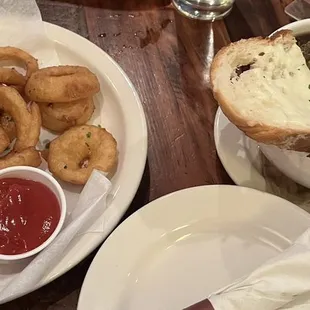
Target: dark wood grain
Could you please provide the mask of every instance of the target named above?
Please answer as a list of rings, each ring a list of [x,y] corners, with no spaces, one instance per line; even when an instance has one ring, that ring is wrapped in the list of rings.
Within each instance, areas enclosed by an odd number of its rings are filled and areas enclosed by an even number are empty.
[[[60,26],[79,34],[84,37],[88,38],[88,31],[86,23],[85,14],[83,6],[79,5],[62,2],[58,2],[57,5],[54,1],[38,0],[36,1],[40,9],[41,14],[44,21],[59,25]]]
[[[187,19],[175,12],[168,0],[37,0],[44,20],[54,23],[78,33],[87,38],[112,56],[126,72],[136,88],[143,104],[147,118],[149,133],[149,143],[148,160],[139,190],[125,217],[141,207],[148,202],[173,191],[192,186],[207,184],[233,184],[223,168],[217,156],[214,144],[213,129],[214,118],[217,107],[210,89],[209,71],[212,58],[219,49],[231,41],[258,35],[267,35],[282,25],[289,22],[282,9],[290,1],[270,0],[237,0],[232,12],[225,20],[213,23],[203,22]],[[68,273],[40,290],[0,307],[2,309],[76,309],[79,290],[88,267],[95,253]]]
[[[278,28],[282,26],[290,21],[289,17],[284,12],[284,8],[288,1],[272,0],[262,0],[258,1],[254,0],[237,0],[230,15],[225,20],[226,24],[231,40],[234,41],[244,38],[248,38],[254,36],[266,36],[268,35]]]

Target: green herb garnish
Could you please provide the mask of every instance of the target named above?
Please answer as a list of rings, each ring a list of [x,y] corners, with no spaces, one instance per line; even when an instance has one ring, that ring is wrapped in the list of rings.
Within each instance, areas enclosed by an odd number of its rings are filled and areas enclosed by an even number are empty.
[[[102,127],[99,123],[98,126],[99,128],[103,128]]]
[[[91,136],[91,132],[89,132],[86,134],[87,138],[90,138]]]

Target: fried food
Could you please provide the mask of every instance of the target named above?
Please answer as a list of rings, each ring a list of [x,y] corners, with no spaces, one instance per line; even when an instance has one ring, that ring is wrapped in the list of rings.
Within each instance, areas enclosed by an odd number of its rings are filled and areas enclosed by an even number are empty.
[[[10,153],[0,158],[0,169],[13,166],[28,166],[39,167],[42,157],[47,160],[50,171],[58,178],[75,184],[85,184],[90,176],[94,168],[107,173],[111,173],[116,165],[118,155],[116,142],[112,135],[103,128],[85,124],[91,117],[95,108],[92,96],[100,91],[100,84],[96,75],[87,68],[82,66],[57,66],[39,69],[37,60],[26,52],[18,48],[12,47],[0,47],[0,62],[4,67],[0,67],[0,153],[7,151],[10,144],[16,139],[13,149]],[[60,133],[65,132],[49,144],[49,149],[38,151],[35,148],[39,140],[41,125],[50,130]],[[23,67],[26,71],[25,77],[13,68],[5,67],[9,65]]]
[[[4,130],[4,131],[7,135],[11,143],[16,137],[16,128],[15,123],[12,117],[7,113],[3,111],[4,112],[0,113],[0,128]]]
[[[49,150],[47,149],[43,149],[45,150],[41,150],[40,153],[41,157],[47,162],[48,160]]]
[[[25,87],[25,94],[32,100],[38,102],[52,103],[57,102],[69,102],[87,98],[92,96],[100,90],[100,84],[95,74],[85,67],[77,66],[55,66],[41,69],[32,74]]]
[[[38,167],[41,163],[41,159],[40,154],[36,151],[34,147],[38,143],[41,124],[41,119],[39,107],[34,102],[27,106],[27,104],[16,90],[10,87],[0,86],[0,108],[2,112],[0,119],[1,126],[0,129],[0,152],[3,152],[9,145],[12,140],[17,137],[14,149],[7,155],[1,158],[0,159],[0,169],[15,166],[29,166]]]
[[[7,149],[10,144],[10,140],[8,136],[4,130],[4,129],[0,127],[0,153],[4,152]]]
[[[71,128],[50,143],[48,159],[48,166],[53,175],[64,181],[76,184],[85,184],[90,176],[93,169],[97,169],[106,173],[111,173],[116,165],[118,153],[116,140],[114,138],[109,132],[102,128],[90,125],[84,125]]]
[[[34,147],[30,147],[25,149],[20,152],[11,151],[9,154],[2,158],[0,158],[0,169],[3,169],[8,167],[17,166],[27,166],[38,167],[41,163],[41,158],[39,153]]]
[[[36,59],[32,56],[26,52],[18,48],[12,47],[0,47],[0,61],[9,60],[11,60],[20,64],[24,67],[25,67],[26,71],[25,80],[29,78],[31,74],[38,70],[38,64]],[[14,78],[16,78],[16,74],[14,74]],[[21,84],[16,84],[19,85]]]
[[[27,105],[27,109],[29,112],[31,116],[31,123],[30,127],[28,131],[28,141],[25,145],[32,146],[36,146],[39,140],[41,130],[42,122],[40,110],[38,105],[34,102],[29,102]],[[16,143],[13,149],[18,150],[25,149],[20,140],[20,145],[16,146]],[[17,132],[17,139],[18,137],[18,130]]]
[[[19,93],[23,95],[24,93],[24,88],[26,83],[26,79],[22,74],[18,73],[15,69],[11,68],[0,68],[0,86],[1,84],[4,86],[9,86],[15,88]]]
[[[2,86],[0,88],[0,109],[11,115],[15,123],[16,129],[16,134],[17,138],[14,147],[14,151],[20,151],[25,149],[36,145],[39,139],[41,124],[41,117],[39,107],[34,102],[27,106],[26,102],[14,88]]]
[[[6,84],[6,85],[10,86],[12,85],[25,86],[26,82],[26,78],[21,74],[17,72],[14,68],[0,68],[0,83]]]
[[[0,84],[2,84],[4,86],[9,86],[15,88],[19,93],[23,95],[24,93],[24,89],[26,82],[26,78],[15,70],[16,69],[10,68],[0,68]]]
[[[95,107],[92,98],[88,98],[66,103],[40,103],[39,106],[41,113],[42,119],[42,123],[43,127],[56,132],[62,132],[74,126],[78,125],[82,125],[86,123],[91,117],[94,111]]]

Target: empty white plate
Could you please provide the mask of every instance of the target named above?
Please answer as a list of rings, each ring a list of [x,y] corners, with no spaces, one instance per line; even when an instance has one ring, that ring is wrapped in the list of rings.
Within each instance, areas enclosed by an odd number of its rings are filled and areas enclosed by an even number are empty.
[[[302,233],[310,226],[310,215],[289,202],[275,196],[248,188],[233,186],[215,185],[191,188],[173,193],[152,202],[131,216],[114,231],[100,249],[89,270],[82,288],[78,308],[80,310],[140,310],[179,310],[206,297],[212,292],[247,274],[267,260],[285,249]]]

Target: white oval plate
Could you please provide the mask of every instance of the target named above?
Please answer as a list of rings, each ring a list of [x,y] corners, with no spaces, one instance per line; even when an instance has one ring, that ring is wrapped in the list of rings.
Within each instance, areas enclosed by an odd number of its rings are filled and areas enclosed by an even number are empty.
[[[256,142],[249,138],[227,119],[227,118],[219,107],[215,116],[214,131],[215,144],[218,155],[226,171],[234,182],[239,185],[265,191],[266,189],[266,182],[262,174],[262,170],[259,147]]]
[[[289,202],[275,196],[248,188],[234,186],[214,185],[189,188],[157,199],[135,213],[119,226],[107,239],[95,258],[87,274],[82,288],[78,306],[78,310],[124,310],[178,310],[205,298],[212,292],[250,272],[285,249],[310,226],[310,215]]]
[[[63,274],[80,262],[98,246],[108,235],[117,224],[129,206],[139,186],[145,165],[147,152],[147,130],[145,117],[142,106],[135,89],[127,76],[114,60],[98,47],[82,37],[72,32],[53,24],[45,23],[46,30],[49,38],[53,41],[61,63],[82,65],[86,66],[96,73],[101,84],[103,100],[103,124],[115,137],[118,143],[119,159],[117,170],[112,179],[112,198],[108,209],[93,225],[94,231],[102,231],[100,224],[105,223],[105,232],[89,233],[77,236],[70,244],[57,264],[43,279],[38,286],[28,291],[29,292],[46,284]],[[12,296],[13,299],[21,296]]]

